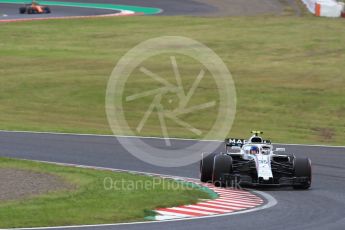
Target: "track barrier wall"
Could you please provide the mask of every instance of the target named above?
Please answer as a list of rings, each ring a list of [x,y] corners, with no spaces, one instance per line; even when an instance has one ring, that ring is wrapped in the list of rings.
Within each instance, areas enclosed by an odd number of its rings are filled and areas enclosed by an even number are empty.
[[[344,3],[335,1],[336,0],[302,0],[310,12],[316,16],[331,17],[340,17],[344,11]]]

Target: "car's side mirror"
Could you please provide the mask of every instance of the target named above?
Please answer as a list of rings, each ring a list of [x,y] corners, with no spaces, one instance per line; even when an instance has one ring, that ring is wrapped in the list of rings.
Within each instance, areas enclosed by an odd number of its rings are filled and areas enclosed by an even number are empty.
[[[276,148],[275,151],[280,152],[285,152],[285,148]]]

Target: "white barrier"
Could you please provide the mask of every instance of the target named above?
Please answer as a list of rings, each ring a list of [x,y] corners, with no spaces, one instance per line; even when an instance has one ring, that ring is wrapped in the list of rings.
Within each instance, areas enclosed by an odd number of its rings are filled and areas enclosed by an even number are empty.
[[[317,16],[332,17],[340,17],[342,12],[343,10],[344,12],[344,4],[338,2],[334,0],[302,0],[303,2],[311,13]]]

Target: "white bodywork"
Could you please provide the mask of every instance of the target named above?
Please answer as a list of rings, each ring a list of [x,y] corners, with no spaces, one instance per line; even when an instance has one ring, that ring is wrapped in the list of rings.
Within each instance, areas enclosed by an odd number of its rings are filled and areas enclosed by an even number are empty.
[[[231,156],[231,154],[242,155],[243,159],[248,159],[246,160],[254,159],[256,166],[258,178],[262,178],[262,179],[267,181],[273,178],[273,175],[271,167],[271,160],[273,155],[276,155],[274,154],[273,145],[271,144],[265,143],[251,142],[254,137],[256,140],[261,137],[254,135],[241,147],[243,148],[234,148],[240,150],[240,152],[234,153],[229,153]],[[257,146],[259,150],[259,154],[252,154],[251,155],[250,150],[252,146]],[[286,150],[282,148],[278,148],[274,151],[284,151]]]

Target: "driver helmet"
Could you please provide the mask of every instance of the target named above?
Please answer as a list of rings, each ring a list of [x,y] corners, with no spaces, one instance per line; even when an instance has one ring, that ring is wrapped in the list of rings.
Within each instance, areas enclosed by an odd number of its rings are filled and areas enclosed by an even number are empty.
[[[259,148],[256,146],[252,146],[250,149],[250,154],[258,154],[259,152]]]

